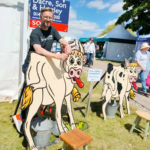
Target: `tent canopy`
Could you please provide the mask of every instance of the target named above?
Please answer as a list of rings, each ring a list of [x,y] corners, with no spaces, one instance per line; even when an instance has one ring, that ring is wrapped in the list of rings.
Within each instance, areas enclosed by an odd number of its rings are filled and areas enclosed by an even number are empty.
[[[123,24],[121,25],[117,25],[113,30],[106,34],[102,37],[95,37],[93,38],[95,42],[111,42],[126,43],[135,44],[136,42],[136,36],[133,35],[128,32],[129,31],[125,29]],[[82,42],[89,41],[89,38],[80,38],[81,43]]]
[[[128,30],[126,30],[123,24],[119,25],[118,25],[112,30],[108,33],[103,36],[105,38],[112,38],[121,39],[132,40],[136,40],[136,36],[132,35]]]
[[[110,39],[109,40],[105,42],[104,48],[104,52],[102,57],[101,58],[106,60],[119,61],[124,61],[126,57],[126,59],[132,59],[133,55],[134,57],[135,50],[136,36],[133,35],[129,33],[129,31],[125,29],[123,24],[119,25],[117,25],[114,29],[102,37],[108,39]]]

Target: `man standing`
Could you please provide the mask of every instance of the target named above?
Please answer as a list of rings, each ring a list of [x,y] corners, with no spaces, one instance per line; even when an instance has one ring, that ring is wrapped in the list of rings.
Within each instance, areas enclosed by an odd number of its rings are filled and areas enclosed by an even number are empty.
[[[83,45],[85,53],[84,56],[85,54],[85,65],[89,64],[88,63],[88,58],[87,60],[88,56],[87,53],[88,55],[88,48],[89,44],[87,39]]]
[[[51,26],[51,24],[53,21],[53,12],[51,8],[45,8],[41,10],[40,15],[41,24],[35,29],[31,32],[30,39],[30,47],[26,58],[22,68],[23,73],[25,74],[29,64],[30,56],[30,52],[34,52],[38,54],[42,55],[48,58],[53,58],[62,60],[66,60],[71,52],[71,48],[69,44],[63,39],[55,28]],[[22,121],[24,121],[26,117],[26,109],[20,113],[22,114],[20,116],[19,114],[14,116],[13,115],[13,119],[17,129],[19,132],[21,131]],[[52,45],[55,40],[61,43],[63,47],[62,53],[52,53],[51,51]]]
[[[141,45],[141,49],[136,52],[136,56],[135,58],[137,62],[137,63],[141,69],[141,73],[140,71],[139,75],[141,79],[143,91],[143,93],[147,98],[149,95],[147,92],[146,83],[146,79],[150,69],[149,63],[150,65],[150,52],[148,50],[150,47],[148,43],[144,43]]]
[[[93,41],[93,38],[90,38],[90,40],[88,44],[88,50],[87,57],[88,63],[88,67],[90,67],[92,63],[92,59],[95,54],[95,45]]]

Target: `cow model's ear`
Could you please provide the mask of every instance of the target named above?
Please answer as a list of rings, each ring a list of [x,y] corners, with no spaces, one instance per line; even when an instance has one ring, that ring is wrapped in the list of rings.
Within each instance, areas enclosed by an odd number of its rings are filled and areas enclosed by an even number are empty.
[[[75,40],[70,42],[69,43],[70,47],[73,48],[76,46],[76,41]]]
[[[81,43],[79,42],[81,41],[78,41],[79,49],[84,55],[84,49]]]
[[[129,62],[126,58],[125,61],[125,65],[126,67],[130,66],[129,63]]]

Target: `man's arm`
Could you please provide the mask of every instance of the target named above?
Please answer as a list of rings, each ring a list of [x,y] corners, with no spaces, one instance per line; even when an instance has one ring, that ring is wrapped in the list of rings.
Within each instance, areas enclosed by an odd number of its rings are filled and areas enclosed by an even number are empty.
[[[67,41],[62,38],[58,41],[63,45],[63,51],[66,55],[70,55],[72,51],[71,47],[70,46]]]
[[[33,44],[33,49],[34,47],[35,52],[49,58],[53,58],[62,60],[66,60],[68,57],[68,55],[64,53],[60,54],[61,53],[53,53],[48,51],[41,47],[41,45],[37,44]]]

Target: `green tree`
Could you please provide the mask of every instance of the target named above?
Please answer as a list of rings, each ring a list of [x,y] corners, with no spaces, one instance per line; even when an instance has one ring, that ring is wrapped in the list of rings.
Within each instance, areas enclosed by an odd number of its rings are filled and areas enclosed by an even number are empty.
[[[124,1],[123,10],[125,11],[118,19],[116,23],[116,24],[120,24],[124,22],[126,22],[125,28],[129,28],[136,32],[138,31],[139,35],[148,34],[150,33],[150,0],[122,0]]]

